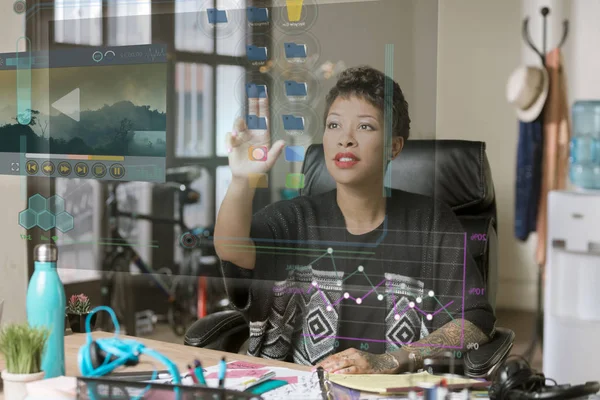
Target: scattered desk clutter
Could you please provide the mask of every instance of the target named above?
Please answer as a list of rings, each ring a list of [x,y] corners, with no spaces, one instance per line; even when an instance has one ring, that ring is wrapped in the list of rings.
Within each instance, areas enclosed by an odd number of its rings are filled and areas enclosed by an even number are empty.
[[[248,395],[258,395],[264,400],[287,399],[323,399],[323,391],[318,374],[236,360],[228,362],[223,386],[219,385],[222,367],[218,365],[187,373],[181,375],[181,385],[191,388],[197,387],[195,394],[200,394],[205,389],[224,389],[230,397],[233,390]],[[490,383],[458,377],[441,377],[422,372],[413,374],[395,375],[331,375],[328,379],[326,392],[330,392],[334,399],[342,399],[423,398],[426,393],[435,394],[434,400],[479,398],[482,394],[487,397],[487,390],[476,389]],[[158,399],[175,398],[172,389],[170,395],[166,395],[168,385],[173,385],[173,378],[165,371],[145,371],[133,373],[114,373],[96,381],[114,389],[128,387],[129,398]],[[94,380],[63,376],[34,382],[27,384],[27,400],[66,400],[77,399],[77,387],[90,389]],[[199,383],[200,377],[204,377],[204,384]],[[449,391],[458,389],[462,389],[455,394]],[[82,398],[105,398],[91,396]],[[237,398],[259,398],[250,396]],[[148,387],[148,383],[157,385]]]
[[[5,400],[99,400],[119,398],[125,400],[173,400],[196,399],[259,400],[299,399],[306,400],[363,400],[386,399],[431,400],[468,400],[486,398],[501,400],[514,398],[503,396],[489,396],[495,384],[495,391],[524,392],[506,389],[503,382],[492,382],[481,379],[472,379],[451,373],[440,375],[424,372],[389,375],[329,374],[320,368],[313,372],[282,366],[273,366],[266,360],[238,360],[233,353],[228,360],[220,354],[218,362],[212,355],[210,363],[216,365],[206,365],[192,354],[187,362],[180,355],[177,360],[169,358],[169,350],[162,351],[144,342],[120,336],[120,329],[115,313],[110,307],[101,306],[93,309],[86,317],[87,333],[76,341],[78,377],[47,377],[40,366],[42,358],[40,350],[36,356],[25,357],[19,363],[31,362],[33,366],[27,366],[25,378],[14,380],[17,355],[28,354],[23,348],[35,349],[31,341],[45,342],[48,333],[41,327],[10,325],[0,332],[0,348],[9,371],[3,371]],[[99,311],[106,311],[112,316],[115,329],[114,336],[97,331],[95,338],[89,328],[89,320]],[[598,382],[584,386],[576,386],[556,391],[557,399],[570,398],[569,394],[582,393],[592,394],[598,392]],[[26,339],[16,340],[15,335]]]

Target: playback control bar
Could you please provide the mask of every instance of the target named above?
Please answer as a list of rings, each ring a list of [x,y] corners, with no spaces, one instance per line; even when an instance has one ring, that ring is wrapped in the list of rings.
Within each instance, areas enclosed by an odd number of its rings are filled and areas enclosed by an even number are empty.
[[[121,161],[75,160],[28,158],[19,153],[8,153],[12,155],[7,157],[7,161],[0,163],[0,174],[60,178],[75,178],[114,181],[136,181],[165,182],[165,159],[160,157],[126,157]]]

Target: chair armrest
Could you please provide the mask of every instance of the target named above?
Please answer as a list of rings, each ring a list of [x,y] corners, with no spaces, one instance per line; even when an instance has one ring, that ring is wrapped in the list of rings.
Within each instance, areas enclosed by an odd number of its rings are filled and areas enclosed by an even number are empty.
[[[497,370],[508,356],[512,348],[515,336],[514,331],[504,328],[496,328],[495,334],[491,341],[481,346],[476,350],[473,349],[466,353],[464,360],[464,371],[465,375],[474,378],[482,378],[493,381],[493,377]]]
[[[184,340],[185,345],[223,351],[237,353],[249,336],[249,328],[246,320],[240,312],[231,310],[211,314],[193,323],[185,333]]]
[[[483,279],[486,291],[486,297],[492,308],[495,312],[496,304],[496,297],[498,282],[498,239],[496,230],[494,227],[495,222],[493,218],[486,216],[459,216],[458,218],[467,234],[467,247],[469,252],[475,261]]]

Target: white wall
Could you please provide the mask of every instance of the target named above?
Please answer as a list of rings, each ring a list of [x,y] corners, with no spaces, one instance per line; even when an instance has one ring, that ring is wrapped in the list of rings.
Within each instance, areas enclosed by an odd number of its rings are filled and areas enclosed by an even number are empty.
[[[26,208],[26,183],[25,178],[4,176],[0,174],[0,190],[2,194],[0,198],[0,213],[3,226],[0,230],[0,298],[5,301],[1,325],[11,322],[26,322],[25,300],[28,275],[27,268],[26,242],[20,238],[20,234],[23,230],[18,224],[18,213]],[[2,32],[0,36],[0,53],[16,52],[17,39],[25,34],[25,27],[24,18],[12,12],[12,6],[8,10],[0,15],[0,25]],[[21,47],[18,51],[23,51],[25,47]]]
[[[497,308],[534,309],[536,304],[536,268],[534,258],[535,235],[525,244],[514,239],[514,210],[516,153],[518,140],[518,129],[516,116],[505,99],[505,83],[512,70],[520,64],[522,55],[521,25],[522,11],[521,0],[455,0],[439,2],[437,117],[436,138],[441,139],[485,140],[496,191],[499,237],[499,282]]]
[[[600,14],[600,1],[572,1],[567,1],[566,12],[570,13],[570,32],[566,44],[568,58],[566,62],[568,78],[570,105],[576,100],[600,100],[600,54],[598,44],[600,40],[600,25],[597,18]]]

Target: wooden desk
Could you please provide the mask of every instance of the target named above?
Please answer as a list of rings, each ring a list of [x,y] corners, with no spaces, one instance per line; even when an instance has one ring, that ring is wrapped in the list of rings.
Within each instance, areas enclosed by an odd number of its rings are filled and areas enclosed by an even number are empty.
[[[183,345],[127,336],[120,337],[136,340],[170,358],[183,373],[185,366],[190,363],[196,358],[202,361],[203,366],[212,366],[218,364],[223,354],[230,360],[240,360],[258,363],[276,367],[285,367],[302,371],[310,371],[310,367],[290,363],[257,358],[239,354],[227,353],[188,346]],[[85,343],[86,335],[77,333],[65,335],[65,354],[66,376],[79,376],[80,373],[77,361],[77,357],[80,347]],[[126,371],[146,371],[150,369],[148,363],[143,363],[134,367],[127,367]],[[115,335],[112,333],[97,331],[92,334],[94,338],[109,337]],[[5,368],[5,362],[0,355],[0,371]],[[156,368],[161,369],[165,369],[160,362],[155,361]],[[1,388],[0,390],[0,400],[5,400]],[[151,358],[142,356],[142,360],[154,360]]]

